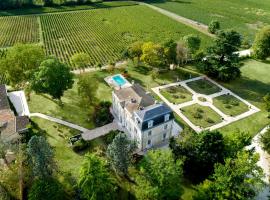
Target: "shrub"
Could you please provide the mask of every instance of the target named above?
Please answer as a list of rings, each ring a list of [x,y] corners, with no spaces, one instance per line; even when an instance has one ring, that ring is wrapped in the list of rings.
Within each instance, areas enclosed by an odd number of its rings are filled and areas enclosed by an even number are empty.
[[[230,109],[232,108],[232,106],[228,104],[227,105],[226,103],[225,108]]]
[[[266,153],[270,153],[270,129],[268,129],[268,131],[262,135],[261,134],[260,141],[262,144],[263,151],[264,150],[268,152]]]
[[[82,139],[81,139],[75,143],[72,147],[73,151],[77,153],[85,150],[90,147],[90,142],[88,141],[86,141]]]
[[[208,27],[208,31],[213,34],[216,34],[219,29],[220,31],[220,23],[218,21],[214,20],[212,21],[211,21]]]
[[[202,113],[196,112],[197,113],[193,114],[193,117],[196,119],[202,119],[204,117],[200,114]]]
[[[253,45],[254,55],[256,58],[264,60],[268,57],[270,56],[270,26],[267,26],[265,27],[257,33],[255,40]]]
[[[110,114],[110,109],[111,103],[107,101],[104,101],[100,103],[95,107],[95,111],[93,117],[93,121],[94,121],[96,126],[98,127],[103,126],[107,124],[112,122],[113,121],[113,117],[111,113]]]
[[[215,121],[210,118],[207,118],[206,121],[211,124],[215,123]]]
[[[235,100],[234,99],[231,103],[232,106],[239,106],[239,102]]]
[[[201,108],[197,108],[196,112],[197,111],[199,113],[204,113],[204,112]]]
[[[110,131],[107,135],[103,136],[104,140],[104,141],[106,144],[107,145],[111,144],[116,135],[119,134],[119,131]]]

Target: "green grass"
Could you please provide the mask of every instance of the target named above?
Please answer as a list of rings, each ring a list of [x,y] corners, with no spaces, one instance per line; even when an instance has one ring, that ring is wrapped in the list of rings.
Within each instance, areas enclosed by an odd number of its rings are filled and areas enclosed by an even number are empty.
[[[193,100],[192,99],[192,95],[188,90],[181,86],[172,86],[172,87],[161,89],[160,92],[168,101],[175,104],[179,104]]]
[[[266,63],[261,62],[253,60],[248,60],[241,69],[242,77],[231,82],[226,84],[222,83],[224,86],[240,96],[241,97],[261,109],[261,111],[244,119],[238,121],[224,127],[219,130],[225,134],[232,134],[238,130],[249,133],[253,136],[255,135],[262,129],[267,125],[270,124],[270,119],[267,118],[268,114],[266,111],[265,106],[262,99],[265,94],[270,92],[270,73],[269,75],[270,68],[270,64],[266,62]]]
[[[246,1],[242,0],[183,0],[174,0],[168,1],[159,0],[155,1],[149,1],[153,3],[152,4],[175,13],[182,16],[208,25],[213,19],[220,21],[222,29],[234,29],[246,36],[252,41],[257,30],[257,29],[266,24],[270,24],[270,2],[265,0],[250,0]]]
[[[195,125],[204,128],[210,127],[221,122],[222,122],[221,116],[220,116],[213,110],[209,107],[198,105],[200,104],[197,104],[182,108],[183,114]]]
[[[11,46],[17,43],[38,43],[39,41],[39,26],[38,22],[37,17],[33,16],[27,16],[23,17],[0,17],[0,48],[3,48]]]
[[[217,97],[213,99],[213,104],[224,113],[231,116],[236,116],[248,111],[249,109],[247,105],[240,100],[235,97],[231,95],[223,95],[218,97]]]
[[[122,59],[121,58],[121,52],[130,44],[136,41],[150,41],[162,43],[168,39],[179,40],[184,36],[191,33],[199,35],[202,39],[202,46],[204,47],[211,41],[210,38],[193,29],[171,19],[145,6],[138,5],[134,6],[121,7],[110,9],[98,9],[85,11],[54,14],[45,15],[41,16],[41,22],[43,31],[44,45],[47,55],[55,55],[63,61],[69,63],[70,57],[77,52],[85,52],[89,54],[93,65],[98,62],[105,63]]]
[[[92,115],[94,108],[84,104],[81,104],[80,100],[80,96],[78,95],[77,88],[77,77],[73,88],[65,92],[62,98],[63,103],[63,107],[59,106],[59,102],[52,100],[50,96],[44,95],[39,95],[32,93],[29,103],[29,107],[31,112],[33,113],[37,112],[45,114],[71,122],[77,124],[86,128],[94,128],[95,126],[92,119]],[[105,83],[104,78],[109,75],[106,71],[102,71],[96,74],[90,72],[89,76],[93,77],[97,77],[100,83],[98,87],[97,97],[100,101],[105,100],[111,101],[111,88]]]
[[[210,95],[221,91],[221,88],[220,88],[216,85],[207,80],[201,79],[200,80],[192,81],[193,82],[188,82],[187,85],[189,87],[196,92],[201,94]]]

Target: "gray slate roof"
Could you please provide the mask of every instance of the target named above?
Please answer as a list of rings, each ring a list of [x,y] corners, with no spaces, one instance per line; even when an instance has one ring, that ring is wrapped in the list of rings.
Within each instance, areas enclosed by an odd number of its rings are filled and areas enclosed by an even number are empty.
[[[162,103],[163,104],[156,104],[146,107],[145,109],[136,111],[136,113],[140,118],[143,122],[146,121],[153,119],[159,116],[162,116],[167,114],[172,113],[172,111],[167,105]]]

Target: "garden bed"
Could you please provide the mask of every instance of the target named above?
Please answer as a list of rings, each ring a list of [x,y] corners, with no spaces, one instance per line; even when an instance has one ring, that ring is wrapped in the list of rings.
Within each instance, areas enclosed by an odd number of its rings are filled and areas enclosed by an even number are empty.
[[[197,93],[208,95],[210,95],[221,91],[222,89],[213,83],[210,82],[210,81],[203,79],[199,79],[201,80],[198,80],[187,83],[188,88],[189,87]]]
[[[192,99],[192,95],[188,90],[181,86],[173,86],[171,87],[165,88],[160,91],[161,94],[172,103],[177,104],[179,104],[193,100]]]
[[[198,104],[195,104],[181,109],[183,113],[194,125],[199,126],[203,128],[207,128],[219,123],[222,122],[222,117],[209,107],[202,106]]]

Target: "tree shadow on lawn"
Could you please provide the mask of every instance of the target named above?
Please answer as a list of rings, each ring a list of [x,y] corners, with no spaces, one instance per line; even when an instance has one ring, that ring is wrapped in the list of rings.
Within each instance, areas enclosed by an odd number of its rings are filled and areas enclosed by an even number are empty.
[[[134,71],[144,75],[149,75],[149,73],[153,70],[151,68],[144,66],[139,65],[139,66],[134,67]]]
[[[230,82],[231,83],[223,83],[224,86],[240,96],[246,100],[258,103],[262,103],[262,98],[268,93],[270,93],[270,84],[267,84],[257,80],[253,80],[247,77],[242,77],[240,78],[235,80]]]
[[[192,4],[192,2],[188,0],[147,0],[144,2],[149,3],[156,3],[154,4],[161,3],[172,2],[182,4]]]

